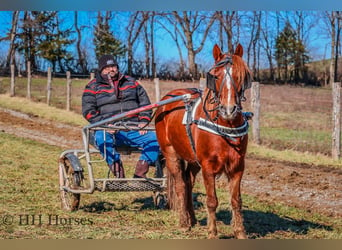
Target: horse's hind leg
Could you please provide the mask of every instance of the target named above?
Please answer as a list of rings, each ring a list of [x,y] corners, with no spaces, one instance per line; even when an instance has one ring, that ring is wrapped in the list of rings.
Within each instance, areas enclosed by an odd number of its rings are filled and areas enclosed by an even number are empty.
[[[185,162],[181,159],[177,158],[176,153],[175,154],[172,147],[168,147],[165,155],[166,159],[166,164],[168,169],[168,173],[172,181],[172,185],[167,187],[172,190],[176,195],[173,197],[169,197],[169,199],[176,199],[170,202],[176,207],[172,208],[179,212],[179,223],[181,227],[185,228],[190,229],[191,225],[191,220],[190,215],[188,211],[188,183],[184,180],[185,176]]]
[[[243,171],[238,171],[240,172],[236,172],[231,176],[230,177],[230,181],[229,183],[231,196],[232,216],[232,220],[231,224],[233,228],[234,234],[237,239],[243,239],[247,238],[245,231],[245,229],[243,223],[243,218],[241,210],[242,208],[242,203],[240,189],[241,180],[243,173]]]
[[[197,222],[194,210],[192,194],[192,191],[195,183],[195,179],[197,174],[200,170],[200,167],[196,164],[191,164],[189,163],[187,167],[186,174],[187,172],[186,181],[188,182],[187,187],[188,185],[187,194],[187,204],[188,210],[191,220],[191,225],[194,226]]]
[[[206,202],[207,206],[208,220],[207,224],[208,226],[208,238],[212,239],[217,237],[216,216],[216,211],[218,204],[217,195],[216,197],[215,180],[215,176],[211,173],[207,173],[203,171],[205,169],[202,169],[204,183],[205,185],[207,198]]]

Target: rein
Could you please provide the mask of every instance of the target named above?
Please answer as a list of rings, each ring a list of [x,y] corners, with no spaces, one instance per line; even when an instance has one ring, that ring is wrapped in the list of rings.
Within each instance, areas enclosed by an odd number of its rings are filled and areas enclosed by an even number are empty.
[[[209,90],[204,98],[202,108],[205,114],[206,118],[195,119],[194,115],[198,106],[197,104],[203,99],[200,97],[194,101],[185,103],[185,108],[186,110],[183,119],[183,123],[186,127],[186,132],[190,142],[193,153],[195,157],[195,161],[200,167],[200,164],[197,157],[195,145],[190,126],[194,124],[200,129],[223,137],[226,139],[233,141],[237,141],[237,138],[245,136],[248,132],[249,127],[248,120],[252,118],[249,112],[244,113],[242,110],[241,101],[245,101],[244,92],[245,86],[242,86],[241,95],[238,91],[237,85],[229,71],[233,64],[232,57],[227,57],[216,63],[207,73],[207,87]],[[235,96],[237,104],[237,108],[234,112],[242,112],[244,123],[238,127],[227,127],[215,123],[218,119],[221,113],[223,106],[220,102],[220,97],[223,90],[224,80],[229,77],[235,92]],[[217,77],[211,74],[210,71],[219,67],[225,67],[226,72],[219,86],[219,90],[217,92],[216,85]],[[207,103],[217,105],[212,109],[207,109]],[[214,118],[208,113],[218,111]],[[214,96],[209,99],[210,95]]]
[[[226,78],[229,77],[235,92],[235,96],[237,103],[237,108],[236,112],[242,111],[241,101],[245,101],[246,99],[244,96],[243,89],[241,95],[239,95],[237,86],[232,76],[229,71],[231,67],[230,65],[233,65],[232,57],[227,57],[222,60],[216,63],[207,73],[207,87],[209,90],[207,94],[204,99],[203,105],[203,109],[206,115],[207,119],[213,122],[219,118],[220,113],[223,106],[220,102],[220,97],[223,90],[223,83]],[[219,86],[219,91],[217,92],[216,86],[217,76],[210,74],[210,71],[219,67],[223,67],[224,65],[226,72]],[[210,104],[216,104],[216,107],[208,110],[207,107],[208,99]],[[218,110],[218,112],[214,118],[211,118],[209,112],[213,112]],[[213,97],[209,100],[209,95],[213,92]]]

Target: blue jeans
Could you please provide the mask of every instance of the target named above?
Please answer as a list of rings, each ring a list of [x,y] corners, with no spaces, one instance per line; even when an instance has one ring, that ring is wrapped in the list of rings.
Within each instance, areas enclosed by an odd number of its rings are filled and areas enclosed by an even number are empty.
[[[145,135],[140,135],[138,131],[119,131],[114,134],[102,131],[95,131],[95,142],[99,149],[103,157],[105,157],[106,162],[110,165],[120,160],[120,155],[117,151],[115,147],[125,146],[136,147],[143,149],[139,159],[147,161],[149,165],[154,165],[158,157],[160,150],[155,131],[148,131]]]

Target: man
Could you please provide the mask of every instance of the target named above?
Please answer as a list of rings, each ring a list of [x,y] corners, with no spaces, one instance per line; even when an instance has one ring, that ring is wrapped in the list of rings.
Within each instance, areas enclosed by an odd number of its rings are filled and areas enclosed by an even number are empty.
[[[91,123],[105,119],[121,113],[151,104],[149,98],[143,87],[130,76],[125,76],[119,72],[119,67],[117,62],[112,55],[104,55],[100,57],[98,64],[98,71],[95,78],[87,84],[84,90],[82,98],[82,112],[84,117]],[[95,142],[106,161],[112,173],[118,178],[125,178],[124,170],[122,164],[119,154],[114,147],[123,145],[142,148],[142,152],[136,166],[134,178],[145,178],[150,166],[155,164],[159,154],[159,145],[154,131],[139,130],[137,131],[113,131],[113,133],[100,131],[95,131]],[[148,110],[140,113],[134,116],[129,117],[129,121],[139,122],[139,127],[143,127],[147,123],[151,121],[152,110]]]

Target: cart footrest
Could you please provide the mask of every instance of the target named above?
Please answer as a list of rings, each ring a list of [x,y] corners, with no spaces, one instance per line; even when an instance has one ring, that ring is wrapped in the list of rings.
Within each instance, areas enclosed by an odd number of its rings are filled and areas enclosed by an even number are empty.
[[[111,191],[119,192],[140,191],[164,191],[165,189],[165,179],[161,178],[136,179],[134,178],[130,179],[124,178],[126,179],[96,179],[94,182],[95,186],[95,190],[102,191],[100,192]]]

